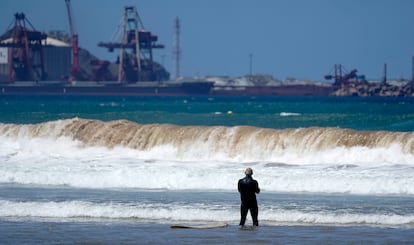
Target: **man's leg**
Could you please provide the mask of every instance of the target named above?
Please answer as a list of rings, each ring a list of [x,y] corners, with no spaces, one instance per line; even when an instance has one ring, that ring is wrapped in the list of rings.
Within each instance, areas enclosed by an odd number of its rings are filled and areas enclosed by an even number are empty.
[[[245,205],[241,204],[240,210],[241,214],[240,224],[238,225],[244,226],[246,219],[248,211],[248,209]]]
[[[257,204],[256,204],[252,206],[250,210],[251,216],[252,216],[253,224],[254,226],[258,226],[258,208]]]

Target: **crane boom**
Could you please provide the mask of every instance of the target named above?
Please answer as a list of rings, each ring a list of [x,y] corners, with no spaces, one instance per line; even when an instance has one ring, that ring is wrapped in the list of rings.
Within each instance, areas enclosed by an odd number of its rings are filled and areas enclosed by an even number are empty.
[[[79,79],[81,76],[81,71],[79,63],[79,51],[78,40],[78,36],[75,32],[72,19],[71,8],[70,0],[65,0],[68,15],[69,21],[70,32],[72,41],[71,40],[72,50],[72,59],[71,74],[72,78]]]

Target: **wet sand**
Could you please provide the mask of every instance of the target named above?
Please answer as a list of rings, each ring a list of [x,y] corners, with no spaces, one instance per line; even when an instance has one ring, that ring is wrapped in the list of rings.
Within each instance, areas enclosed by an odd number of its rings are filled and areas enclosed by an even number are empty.
[[[214,229],[170,229],[171,224],[147,223],[132,221],[119,221],[108,220],[104,221],[69,221],[61,222],[47,221],[43,222],[35,221],[0,221],[0,244],[31,244],[35,243],[48,244],[52,243],[65,244],[84,243],[127,244],[290,244],[294,243],[313,244],[352,244],[356,243],[360,244],[409,243],[414,241],[414,229],[410,228],[404,229],[358,226],[341,227],[333,226],[263,225],[253,230],[242,230],[235,224],[230,224],[226,227]]]

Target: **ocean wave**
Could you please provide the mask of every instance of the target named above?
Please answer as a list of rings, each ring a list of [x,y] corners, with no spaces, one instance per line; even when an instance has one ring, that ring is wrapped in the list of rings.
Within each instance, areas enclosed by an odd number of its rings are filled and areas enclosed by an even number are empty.
[[[20,202],[18,201],[0,200],[0,217],[28,218],[75,219],[120,219],[153,220],[159,222],[225,222],[238,223],[239,211],[238,206],[221,205],[217,206],[203,203],[187,205],[180,203],[170,203],[166,204],[158,203],[116,203],[110,202],[102,203],[98,203],[87,201],[49,201],[45,202],[33,201]],[[347,212],[331,210],[322,210],[316,211],[298,210],[294,208],[285,209],[281,209],[276,207],[261,207],[260,218],[262,224],[284,224],[343,225],[399,226],[411,226],[414,222],[414,216],[405,214],[376,212],[374,213],[357,213],[351,210]]]
[[[405,166],[399,167],[392,166],[380,167],[357,167],[345,168],[327,167],[323,165],[298,166],[290,165],[274,165],[269,167],[268,163],[249,163],[249,165],[237,163],[214,161],[200,161],[142,160],[140,153],[118,149],[108,151],[104,149],[77,149],[68,146],[60,154],[37,150],[29,155],[25,149],[9,159],[1,158],[2,164],[0,168],[0,183],[7,184],[39,185],[44,186],[68,186],[78,188],[106,189],[108,188],[180,190],[218,190],[235,191],[237,180],[243,176],[245,166],[252,166],[261,188],[265,192],[343,193],[348,194],[371,195],[414,195],[414,177],[412,169],[408,170]]]
[[[227,127],[221,126],[181,126],[169,124],[140,124],[125,120],[121,120],[105,122],[97,120],[91,120],[75,118],[36,124],[0,124],[0,136],[11,138],[53,138],[68,137],[86,146],[100,146],[109,148],[124,147],[144,151],[148,151],[162,147],[171,149],[174,158],[181,160],[222,160],[247,162],[252,161],[263,161],[287,163],[287,164],[322,163],[356,164],[370,162],[398,164],[409,164],[414,162],[414,132],[366,131],[359,131],[350,129],[317,127],[286,129],[273,129],[244,126]]]
[[[249,127],[217,127],[183,126],[160,124],[143,125],[126,121],[112,121],[108,122],[80,119],[71,119],[30,125],[0,124],[0,183],[4,183],[53,186],[67,186],[85,188],[133,188],[179,190],[234,190],[236,182],[247,166],[254,168],[263,190],[273,192],[346,193],[368,195],[414,195],[413,175],[414,159],[412,152],[413,133],[400,133],[380,131],[375,132],[355,131],[347,129],[327,128],[311,128],[278,130]]]

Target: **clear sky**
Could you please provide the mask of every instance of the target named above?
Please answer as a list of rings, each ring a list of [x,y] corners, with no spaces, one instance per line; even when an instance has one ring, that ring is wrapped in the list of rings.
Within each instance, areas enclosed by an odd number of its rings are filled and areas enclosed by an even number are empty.
[[[252,54],[253,73],[269,74],[280,79],[291,77],[302,79],[323,80],[324,75],[332,71],[334,64],[341,64],[348,70],[356,68],[369,79],[378,79],[382,78],[384,62],[388,64],[388,77],[397,79],[402,78],[410,79],[412,74],[412,57],[414,53],[414,0],[134,0],[71,0],[75,28],[79,35],[80,46],[87,49],[99,58],[114,61],[117,53],[110,53],[104,48],[97,47],[98,42],[111,40],[120,23],[123,13],[123,8],[128,5],[136,5],[145,28],[159,36],[159,43],[166,45],[165,49],[155,51],[155,58],[158,62],[163,63],[174,78],[175,72],[172,52],[174,40],[174,19],[178,16],[181,20],[181,45],[182,51],[181,74],[185,76],[225,75],[241,76],[249,73],[249,54]],[[24,12],[36,29],[41,31],[58,30],[69,31],[65,0],[0,0],[0,32],[4,33],[12,21],[14,12]]]

